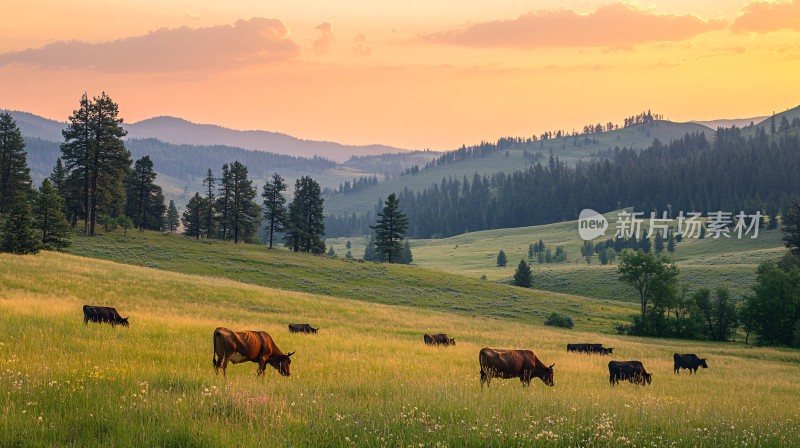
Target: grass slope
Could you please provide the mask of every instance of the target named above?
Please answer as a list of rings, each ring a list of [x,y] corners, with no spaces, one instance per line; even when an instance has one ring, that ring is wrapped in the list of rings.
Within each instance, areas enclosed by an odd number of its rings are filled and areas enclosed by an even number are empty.
[[[473,232],[445,239],[411,240],[414,262],[420,266],[477,278],[486,275],[489,280],[502,280],[511,278],[520,260],[527,257],[528,245],[541,239],[553,251],[558,244],[564,246],[568,256],[568,263],[539,264],[533,261],[534,288],[544,290],[604,299],[638,300],[634,288],[617,281],[616,263],[602,267],[595,255],[590,266],[579,256],[583,241],[579,238],[577,220],[547,225]],[[714,288],[719,285],[727,285],[735,296],[748,293],[755,280],[755,269],[762,260],[780,257],[784,251],[781,230],[761,230],[758,238],[728,239],[687,239],[677,244],[675,254],[666,254],[679,266],[681,280],[687,282],[692,290],[704,286]],[[350,239],[352,244],[351,253],[355,256],[363,255],[364,246],[363,239]],[[496,268],[496,257],[501,248],[507,254],[508,264],[505,268]],[[335,247],[338,254],[344,254],[345,238],[327,241]],[[615,230],[616,213],[605,214],[611,225],[606,235],[612,235]]]
[[[276,290],[215,278],[187,275],[53,253],[22,257],[0,254],[0,391],[0,446],[184,446],[484,446],[792,446],[800,443],[800,407],[789,405],[800,392],[800,354],[796,351],[721,344],[640,339],[555,330],[537,326]],[[269,367],[265,378],[255,378],[253,364],[228,366],[228,380],[215,376],[211,365],[213,329],[218,326],[267,330],[282,350],[294,352],[291,377],[282,377]],[[514,380],[495,380],[489,390],[479,387],[477,353],[482,346],[530,348],[546,363],[555,363],[555,388],[535,380],[527,390]],[[614,359],[639,359],[655,375],[651,387],[622,384],[614,388],[608,385],[607,357],[567,354],[565,343],[592,340],[616,347]],[[132,322],[129,329],[82,323],[81,306],[86,303],[114,306]],[[672,352],[694,352],[707,357],[710,368],[693,376],[672,374]],[[422,332],[443,330],[458,339],[457,347],[435,348],[422,345]],[[322,328],[317,336],[288,334],[287,323],[308,321]]]
[[[413,266],[389,265],[294,253],[281,249],[268,250],[263,246],[235,244],[219,241],[195,240],[187,237],[150,232],[129,231],[126,239],[120,231],[91,238],[76,236],[68,252],[78,255],[185,273],[227,278],[246,283],[289,290],[351,298],[377,303],[407,305],[466,314],[516,320],[541,322],[553,311],[570,313],[579,328],[611,332],[612,323],[624,320],[635,308],[627,304],[518,288]]]

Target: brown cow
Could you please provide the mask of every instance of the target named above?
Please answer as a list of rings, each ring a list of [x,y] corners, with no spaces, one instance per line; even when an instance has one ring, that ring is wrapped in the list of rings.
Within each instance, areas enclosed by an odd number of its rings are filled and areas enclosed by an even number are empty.
[[[423,339],[426,345],[451,345],[456,346],[455,338],[450,338],[445,334],[425,334]]]
[[[214,353],[212,360],[217,375],[221,367],[225,377],[228,361],[236,364],[248,361],[258,363],[257,377],[261,375],[265,370],[267,363],[284,376],[290,376],[290,368],[292,352],[285,354],[276,346],[271,336],[263,331],[234,331],[220,327],[215,330],[213,335]]]
[[[492,378],[519,378],[524,386],[529,386],[532,377],[538,377],[547,385],[554,386],[554,378],[553,365],[547,366],[530,350],[517,350],[482,348],[479,353],[479,362],[481,369],[481,387],[485,381],[488,387]]]

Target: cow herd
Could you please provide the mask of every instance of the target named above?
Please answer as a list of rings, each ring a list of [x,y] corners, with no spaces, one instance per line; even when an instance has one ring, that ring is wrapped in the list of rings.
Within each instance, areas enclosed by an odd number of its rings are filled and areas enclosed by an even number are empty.
[[[257,377],[264,373],[268,364],[284,376],[290,376],[291,357],[295,352],[284,353],[278,348],[270,335],[263,331],[235,331],[219,326],[213,333],[213,352],[212,362],[217,375],[221,369],[225,378],[228,363],[254,362],[258,364]],[[546,365],[531,350],[507,349],[496,349],[485,347],[479,351],[480,378],[481,388],[485,384],[489,386],[493,378],[509,379],[518,377],[524,386],[529,386],[532,378],[540,378],[546,385],[554,386],[554,364]],[[640,361],[612,361],[608,363],[610,384],[614,386],[621,381],[629,381],[638,385],[652,384],[652,373],[648,373]],[[115,308],[99,306],[84,305],[83,309],[85,325],[89,322],[115,325],[129,326],[128,318],[122,318]],[[698,368],[708,368],[705,358],[700,358],[693,354],[682,354],[674,353],[673,357],[675,374],[679,373],[680,369],[687,369],[696,374]],[[612,354],[614,348],[605,348],[602,344],[590,343],[567,344],[567,352],[607,355]],[[441,345],[448,346],[455,345],[455,339],[443,333],[437,334],[425,334],[422,339],[426,345],[436,346]],[[288,328],[291,333],[301,333],[316,334],[320,328],[314,328],[309,324],[289,324]]]

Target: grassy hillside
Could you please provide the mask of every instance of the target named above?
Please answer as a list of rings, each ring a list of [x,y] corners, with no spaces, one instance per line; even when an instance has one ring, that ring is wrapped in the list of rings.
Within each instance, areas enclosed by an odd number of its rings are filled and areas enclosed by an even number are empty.
[[[586,143],[583,136],[562,138],[539,142],[529,145],[521,145],[509,150],[496,153],[484,158],[466,160],[438,166],[422,171],[418,175],[397,177],[381,182],[376,186],[354,193],[327,198],[325,204],[325,214],[359,213],[373,208],[380,198],[385,199],[389,194],[401,192],[405,188],[412,190],[420,190],[441,182],[442,178],[452,177],[460,179],[466,176],[471,183],[474,173],[490,175],[497,172],[510,172],[526,168],[532,162],[523,155],[526,150],[530,153],[542,152],[547,157],[550,151],[561,160],[572,162],[591,156],[592,152],[603,151],[613,147],[646,148],[657,138],[666,143],[682,137],[687,133],[696,132],[705,132],[710,139],[714,132],[707,127],[694,123],[675,123],[667,121],[658,121],[650,125],[636,125],[623,129],[596,134],[589,137],[598,141]]]
[[[571,315],[579,328],[607,332],[612,331],[612,323],[624,320],[635,308],[630,305],[609,300],[601,301],[575,296],[523,289],[413,266],[389,265],[294,253],[281,249],[267,250],[264,246],[240,245],[217,241],[195,240],[187,237],[150,232],[129,231],[126,239],[120,231],[91,238],[76,236],[68,252],[78,255],[185,273],[227,278],[251,284],[296,291],[350,298],[376,303],[406,305],[465,314],[540,323],[553,311],[565,312]]]
[[[798,444],[800,408],[786,404],[800,393],[800,354],[796,351],[719,344],[612,337],[423,310],[276,290],[215,278],[188,275],[51,253],[21,257],[0,254],[0,409],[0,446],[466,446],[790,446]],[[218,326],[267,330],[281,349],[294,352],[291,377],[281,377],[270,367],[264,378],[255,378],[253,364],[228,366],[228,380],[215,376],[211,365],[213,329]],[[514,380],[495,380],[489,390],[479,387],[477,353],[482,346],[530,348],[547,364],[555,363],[555,388],[536,380],[525,390]],[[625,383],[613,388],[608,384],[607,357],[567,354],[564,345],[575,341],[597,341],[615,347],[615,359],[640,359],[653,375],[653,384],[644,388]],[[132,322],[129,329],[82,323],[82,304],[113,305]],[[694,352],[708,357],[709,368],[693,376],[672,374],[672,352]],[[425,347],[421,335],[428,331],[443,331],[457,338],[458,346],[446,348]],[[308,321],[322,328],[317,336],[289,334],[287,323]]]
[[[546,246],[554,250],[557,245],[562,245],[568,254],[568,263],[533,264],[534,288],[539,289],[605,299],[638,300],[635,291],[617,280],[616,263],[602,267],[595,256],[589,266],[580,255],[580,248],[583,243],[578,234],[576,221],[538,226],[473,232],[445,239],[411,240],[414,263],[420,266],[477,278],[486,275],[489,280],[502,280],[511,278],[521,258],[527,259],[528,245],[542,239]],[[760,262],[766,259],[779,257],[784,253],[781,230],[762,231],[757,239],[686,239],[678,244],[674,254],[667,254],[679,267],[682,280],[694,289],[704,286],[714,288],[719,285],[728,286],[735,296],[747,293],[755,280],[755,269]],[[350,239],[352,244],[351,254],[358,257],[363,256],[364,246],[363,239]],[[496,257],[501,248],[506,253],[509,261],[506,268],[496,268]],[[344,254],[345,237],[328,241],[340,255]],[[606,235],[613,235],[616,213],[605,214],[611,223]]]

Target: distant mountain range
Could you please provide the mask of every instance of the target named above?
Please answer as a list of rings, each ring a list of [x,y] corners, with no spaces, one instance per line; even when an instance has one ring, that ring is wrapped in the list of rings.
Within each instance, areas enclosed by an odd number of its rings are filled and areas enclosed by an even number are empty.
[[[694,121],[690,122],[700,124],[715,130],[720,127],[725,128],[729,128],[735,125],[735,126],[740,128],[754,124],[758,124],[768,118],[768,116],[755,117],[738,119],[721,119],[706,121]]]
[[[346,145],[335,142],[304,140],[281,133],[266,131],[250,130],[242,131],[230,129],[215,125],[193,123],[180,118],[162,116],[122,125],[128,132],[127,139],[157,139],[165,143],[193,145],[221,145],[294,156],[306,157],[321,156],[341,163],[355,155],[361,156],[405,152],[409,150],[383,145]],[[9,111],[20,129],[24,136],[59,142],[63,140],[61,131],[66,126],[65,122],[60,122],[41,117],[27,112]]]

